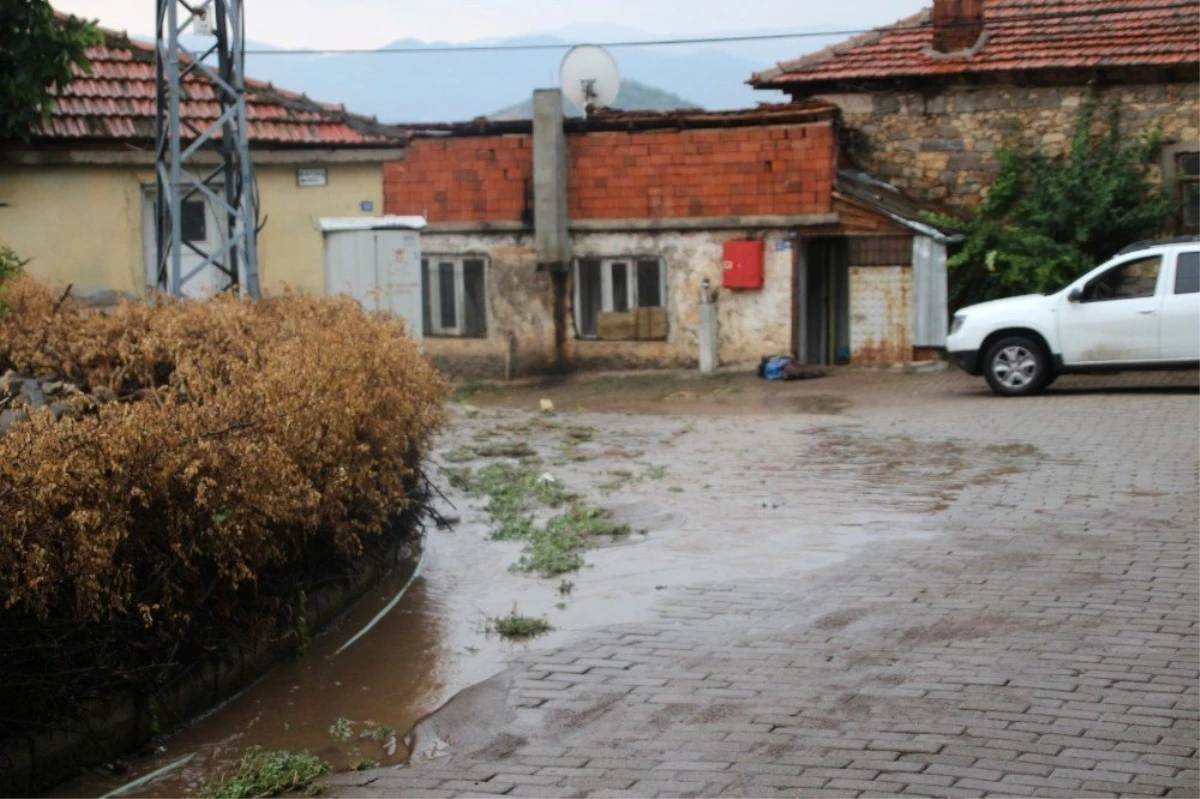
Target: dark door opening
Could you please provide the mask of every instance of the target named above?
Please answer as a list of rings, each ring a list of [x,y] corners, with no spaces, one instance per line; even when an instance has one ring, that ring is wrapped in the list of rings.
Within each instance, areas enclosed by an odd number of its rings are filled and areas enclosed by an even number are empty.
[[[796,293],[795,348],[797,357],[805,363],[816,365],[845,364],[850,363],[850,335],[848,241],[845,237],[816,237],[802,240],[799,250],[794,289]]]

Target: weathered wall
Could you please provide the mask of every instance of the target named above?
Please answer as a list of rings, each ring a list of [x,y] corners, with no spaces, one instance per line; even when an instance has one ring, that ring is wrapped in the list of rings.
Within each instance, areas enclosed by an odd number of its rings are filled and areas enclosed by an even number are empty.
[[[787,231],[726,230],[642,233],[600,233],[578,234],[572,237],[572,250],[577,257],[601,257],[655,255],[662,257],[667,269],[668,340],[657,342],[610,342],[575,340],[575,360],[582,365],[595,367],[632,365],[691,366],[698,362],[698,312],[702,280],[707,277],[713,287],[720,287],[723,273],[722,244],[729,239],[758,238],[764,239],[764,284],[762,290],[742,291],[720,290],[718,312],[720,361],[725,364],[759,360],[762,355],[788,352],[791,347],[791,304],[793,253]]]
[[[8,205],[0,208],[0,243],[12,247],[21,257],[31,259],[26,270],[36,278],[59,286],[71,283],[82,293],[107,288],[141,295],[143,289],[142,174],[127,167],[47,166],[36,167],[0,165],[0,201]],[[153,180],[153,172],[146,172],[148,179]]]
[[[568,136],[568,178],[569,214],[572,219],[628,219],[770,214],[791,215],[829,212],[835,160],[834,135],[830,122],[737,127],[577,133]],[[404,160],[384,165],[386,213],[426,215],[430,222],[519,221],[526,204],[526,185],[532,174],[532,143],[528,133],[414,140]]]
[[[723,363],[757,361],[762,355],[789,351],[791,336],[792,249],[786,231],[756,232],[729,230],[638,233],[573,233],[571,246],[576,257],[659,256],[666,264],[668,333],[666,341],[598,341],[568,337],[568,352],[574,365],[584,368],[620,368],[693,366],[698,360],[697,323],[702,279],[707,277],[714,286],[721,286],[723,241],[734,238],[763,237],[766,243],[764,285],[762,291],[721,291],[719,303],[720,357]],[[506,355],[512,338],[515,375],[537,374],[554,360],[554,333],[550,279],[537,271],[531,236],[522,233],[424,233],[421,246],[424,254],[482,254],[487,256],[487,338],[425,337],[423,347],[445,373],[459,379],[490,379],[504,376]]]
[[[850,316],[851,364],[879,364],[909,361],[912,357],[912,297],[912,269],[907,266],[850,266]]]
[[[31,260],[26,270],[37,279],[56,285],[74,284],[75,291],[82,294],[107,289],[139,296],[145,294],[143,188],[154,184],[154,173],[149,168],[89,166],[4,166],[0,166],[0,201],[9,205],[0,209],[0,241]],[[316,222],[319,217],[374,216],[383,208],[381,166],[377,164],[340,164],[327,166],[328,183],[325,187],[297,188],[294,166],[261,165],[257,170],[262,217],[267,221],[259,236],[261,281],[264,290],[278,292],[287,287],[312,293],[324,292],[323,241]],[[375,212],[360,211],[361,201],[372,201]]]
[[[844,137],[855,160],[871,174],[920,196],[960,206],[974,205],[995,176],[995,150],[1015,138],[1044,146],[1049,152],[1061,152],[1072,132],[1079,107],[1090,90],[1084,86],[1048,87],[1018,86],[980,86],[908,91],[822,95],[841,108],[843,120],[851,131]],[[1127,132],[1161,123],[1166,140],[1200,144],[1200,83],[1107,86],[1096,91],[1100,109],[1115,100],[1120,103]]]
[[[327,166],[327,186],[297,188],[295,166],[262,165],[257,168],[261,207],[260,216],[267,218],[259,237],[260,280],[264,291],[276,293],[288,288],[315,294],[324,294],[324,262],[322,234],[317,227],[317,220],[323,217],[368,217],[380,215],[383,207],[382,170],[381,164],[333,164]],[[363,212],[360,205],[364,201],[372,202],[373,211]]]
[[[534,374],[544,369],[554,359],[554,331],[550,275],[538,272],[532,234],[521,233],[422,233],[421,244],[423,256],[472,254],[486,256],[485,278],[487,337],[483,338],[425,336],[422,347],[444,373],[456,379],[499,379],[504,377],[507,353],[512,345],[515,357],[512,369],[514,374]]]

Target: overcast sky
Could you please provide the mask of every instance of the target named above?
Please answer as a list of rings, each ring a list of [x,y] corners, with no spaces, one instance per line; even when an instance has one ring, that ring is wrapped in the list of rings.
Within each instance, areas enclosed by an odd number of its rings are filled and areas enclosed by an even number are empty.
[[[416,3],[393,0],[246,0],[247,38],[284,47],[377,47],[400,38],[459,42],[485,37],[541,32],[586,23],[620,24],[658,34],[695,34],[769,28],[783,32],[830,25],[854,29],[884,25],[918,10],[929,0],[853,0],[849,3],[824,0],[425,0]],[[153,0],[51,0],[56,9],[95,19],[105,26],[134,33],[152,34],[154,25]]]

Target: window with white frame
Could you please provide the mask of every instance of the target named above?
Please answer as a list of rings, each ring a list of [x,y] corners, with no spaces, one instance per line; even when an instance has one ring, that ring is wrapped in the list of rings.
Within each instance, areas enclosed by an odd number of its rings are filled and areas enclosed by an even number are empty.
[[[443,256],[430,254],[422,258],[422,289],[424,328],[425,336],[439,336],[485,337],[486,331],[485,259],[479,256]]]
[[[598,321],[600,313],[617,313],[632,312],[638,309],[665,308],[666,276],[663,260],[658,257],[624,257],[620,258],[581,258],[576,260],[574,277],[575,295],[575,321],[578,336],[584,338],[598,338]]]

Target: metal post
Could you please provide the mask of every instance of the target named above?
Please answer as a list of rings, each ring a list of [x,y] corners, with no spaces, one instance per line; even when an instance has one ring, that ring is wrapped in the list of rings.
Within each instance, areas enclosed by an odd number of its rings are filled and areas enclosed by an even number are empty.
[[[157,0],[157,46],[156,50],[157,104],[156,136],[157,234],[157,280],[159,288],[174,296],[194,295],[200,278],[215,270],[219,287],[257,297],[260,293],[257,267],[255,185],[250,152],[245,98],[243,0]],[[184,240],[182,223],[185,203],[202,203],[216,217],[221,235],[219,242]],[[206,50],[194,53],[181,43],[180,35],[194,31],[198,20],[208,14],[215,36]],[[217,105],[216,119],[196,120],[182,116],[183,100],[210,99]]]

